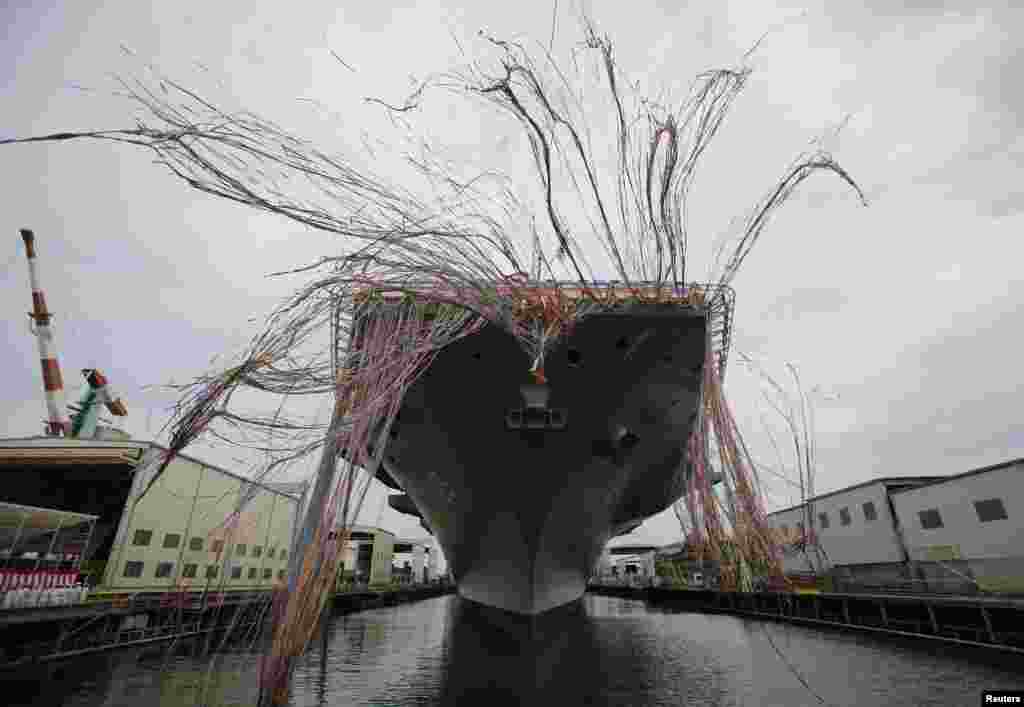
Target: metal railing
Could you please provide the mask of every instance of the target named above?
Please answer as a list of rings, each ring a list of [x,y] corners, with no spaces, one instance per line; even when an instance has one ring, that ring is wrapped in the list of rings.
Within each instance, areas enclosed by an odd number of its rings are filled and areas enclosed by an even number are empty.
[[[237,591],[212,593],[193,592],[184,594],[172,593],[146,593],[124,594],[101,593],[88,595],[85,600],[69,604],[13,607],[1,610],[0,613],[51,612],[63,609],[70,611],[107,606],[113,609],[137,611],[180,608],[184,610],[195,611],[226,605],[234,605],[268,600],[272,593],[268,591]]]
[[[233,626],[229,625],[212,626],[204,628],[200,622],[191,622],[183,625],[171,624],[73,636],[64,639],[29,642],[18,646],[17,655],[0,667],[10,667],[29,662],[54,659],[82,652],[113,650],[118,648],[150,642],[156,642],[229,630],[238,635],[258,625],[260,621],[246,621]]]
[[[677,289],[672,282],[633,281],[628,284],[617,280],[588,282],[584,285],[576,281],[558,281],[548,280],[515,282],[511,279],[486,283],[502,295],[510,295],[520,288],[540,292],[546,290],[553,292],[557,290],[574,298],[582,298],[585,288],[594,292],[620,290],[625,298],[631,294],[652,297],[654,292],[685,301],[694,306],[705,307],[708,313],[709,334],[720,377],[724,378],[731,343],[735,304],[735,292],[731,286],[714,283],[688,283]],[[410,295],[407,291],[363,286],[354,297],[359,304],[374,297],[383,301],[402,302]],[[435,295],[455,296],[455,290],[438,290]],[[426,294],[417,293],[417,298],[430,299]]]
[[[438,579],[425,582],[395,582],[385,583],[347,582],[339,583],[335,588],[335,594],[375,592],[382,593],[386,592],[407,593],[427,589],[440,589],[452,586],[452,582],[442,579]]]
[[[165,608],[178,605],[174,602],[182,602],[183,608],[200,608],[204,605],[232,604],[263,600],[273,593],[269,590],[242,591],[207,592],[197,591],[180,593],[176,592],[140,592],[129,594],[107,593],[102,592],[89,595],[88,601],[99,603],[109,602],[116,608],[124,607],[137,608]]]
[[[922,595],[965,595],[976,596],[997,593],[980,590],[977,585],[962,581],[950,580],[899,580],[880,582],[861,581],[836,578],[834,582],[834,590],[839,593],[907,594]]]

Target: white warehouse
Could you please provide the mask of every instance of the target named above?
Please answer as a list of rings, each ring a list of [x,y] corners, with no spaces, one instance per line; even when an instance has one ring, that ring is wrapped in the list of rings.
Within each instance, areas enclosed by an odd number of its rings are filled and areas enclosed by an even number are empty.
[[[784,570],[788,573],[829,573],[837,580],[836,589],[906,583],[924,591],[973,592],[979,590],[1024,592],[1024,518],[1019,500],[1024,492],[1024,460],[1015,460],[949,477],[920,477],[882,478],[816,497],[807,504],[769,514],[769,523],[785,541]],[[813,542],[803,546],[794,543],[807,525],[813,532]]]
[[[891,499],[902,522],[909,553],[927,576],[945,582],[950,574],[977,581],[983,589],[1024,593],[1024,460],[1015,460],[949,477],[940,482],[894,493]]]
[[[769,514],[769,525],[792,543],[808,527],[814,532],[820,553],[809,547],[804,550],[787,552],[784,556],[785,573],[821,573],[835,567],[854,568],[870,565],[902,566],[908,559],[889,500],[892,493],[930,483],[944,477],[905,477],[877,479],[816,497],[805,506],[801,505]]]

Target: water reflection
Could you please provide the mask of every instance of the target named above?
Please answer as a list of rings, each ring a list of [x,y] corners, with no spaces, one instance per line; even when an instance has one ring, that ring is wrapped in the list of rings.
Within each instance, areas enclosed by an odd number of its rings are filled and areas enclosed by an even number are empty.
[[[575,667],[594,663],[598,647],[593,625],[582,600],[545,614],[541,619],[531,619],[454,598],[449,604],[446,659],[440,692],[440,704],[455,704],[460,698],[479,704],[500,704],[512,698],[528,701],[544,698],[561,702],[579,696],[581,684]]]
[[[818,694],[831,705],[955,705],[975,703],[982,688],[1023,686],[1019,663],[1012,659],[1002,666],[988,665],[993,656],[961,653],[955,656],[920,643],[900,644],[857,634],[821,633],[803,628],[651,608],[631,600],[591,597],[532,622],[449,596],[419,605],[356,614],[344,619],[323,674],[327,697],[312,701],[296,688],[295,705],[329,704],[380,705],[530,704],[589,705],[784,705],[818,707]]]
[[[292,689],[292,707],[424,705],[674,705],[774,705],[820,707],[820,701],[794,675],[787,663],[830,705],[975,705],[982,689],[1024,687],[1022,663],[1013,656],[994,666],[993,656],[918,643],[899,643],[859,634],[822,633],[799,627],[751,622],[728,617],[684,613],[621,598],[589,597],[532,622],[448,596],[421,602],[336,617],[299,663]],[[167,658],[152,650],[93,656],[40,672],[1,676],[4,705],[73,705],[77,707],[170,707],[254,705],[257,657],[245,654],[220,654],[214,664],[188,655]]]

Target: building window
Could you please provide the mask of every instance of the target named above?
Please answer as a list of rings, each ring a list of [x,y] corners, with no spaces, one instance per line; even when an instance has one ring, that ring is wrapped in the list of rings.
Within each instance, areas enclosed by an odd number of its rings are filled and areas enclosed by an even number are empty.
[[[254,546],[253,548],[253,552],[252,556],[257,558],[261,556],[262,552],[262,546]]]
[[[943,523],[938,509],[931,509],[927,510],[921,511],[918,513],[922,529],[933,529],[943,527]]]
[[[873,502],[868,502],[863,503],[862,507],[865,520],[869,522],[876,520],[877,516],[876,509]]]
[[[170,576],[173,572],[174,562],[162,562],[158,564],[155,575],[156,578],[165,578]]]
[[[203,547],[203,538],[199,537],[194,537],[190,539],[189,549],[192,551],[202,551]]]
[[[270,559],[274,559],[276,552],[276,548],[269,548],[268,551],[268,558]]]
[[[842,526],[847,526],[851,524],[851,515],[848,507],[841,508],[839,513],[840,517],[840,521]]]
[[[215,540],[212,545],[211,552],[215,553],[219,553],[223,550],[224,544],[224,540]]]
[[[134,534],[133,545],[140,546],[147,546],[151,543],[152,534],[152,530],[136,530]]]
[[[183,567],[182,576],[185,578],[193,578],[196,576],[197,566],[196,564],[184,564]]]
[[[988,522],[1006,519],[1008,518],[1002,499],[997,498],[979,501],[975,501],[974,506],[980,522]]]
[[[240,579],[242,575],[242,567],[238,566],[232,568],[231,579]]]
[[[206,579],[213,579],[217,578],[219,571],[218,565],[208,565],[206,569]]]
[[[248,575],[248,579],[257,579],[258,569],[252,566],[249,570]]]
[[[144,565],[144,563],[140,561],[129,561],[125,563],[124,575],[122,576],[129,578],[136,578],[141,577]]]
[[[285,570],[279,570],[278,575],[278,579],[280,580],[284,580],[285,578]]]
[[[272,575],[272,569],[268,568],[264,568],[263,574],[263,578],[264,580],[271,579]]]
[[[248,547],[244,544],[238,544],[236,548],[236,554],[240,556],[245,556]]]
[[[283,560],[287,559],[287,551],[282,549],[280,553],[280,559]]]
[[[181,534],[166,533],[164,539],[163,548],[168,549],[173,549],[178,548],[181,540]]]
[[[822,512],[818,514],[818,516],[820,525],[822,529],[828,529],[830,526],[829,518],[826,512]]]

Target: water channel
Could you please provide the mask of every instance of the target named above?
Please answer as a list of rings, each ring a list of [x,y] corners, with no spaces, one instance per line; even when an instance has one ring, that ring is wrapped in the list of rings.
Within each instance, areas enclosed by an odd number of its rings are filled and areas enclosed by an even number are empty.
[[[297,667],[291,703],[294,707],[442,705],[672,705],[820,707],[823,703],[837,707],[975,705],[983,689],[1024,688],[1024,662],[1018,657],[951,649],[940,643],[903,642],[853,633],[829,632],[722,616],[678,612],[632,600],[587,595],[582,602],[531,631],[479,610],[453,595],[335,617],[328,626],[326,654],[318,638]],[[151,649],[96,655],[46,669],[43,673],[0,677],[6,705],[189,707],[199,705],[254,705],[257,655],[222,654],[214,662],[183,656],[165,658]],[[198,686],[204,684],[204,701],[197,700]]]

